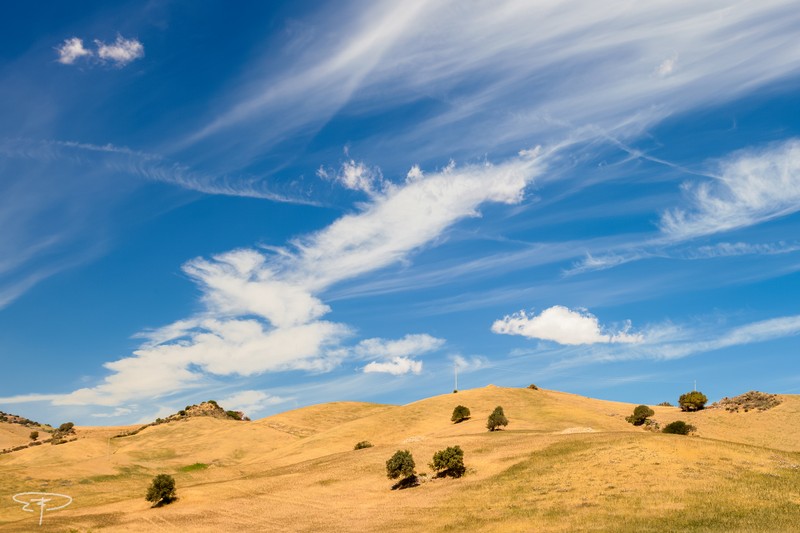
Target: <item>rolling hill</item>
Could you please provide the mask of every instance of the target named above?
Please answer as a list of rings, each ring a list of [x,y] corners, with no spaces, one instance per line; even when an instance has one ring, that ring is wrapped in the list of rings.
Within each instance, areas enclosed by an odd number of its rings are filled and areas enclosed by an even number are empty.
[[[65,510],[46,514],[42,531],[379,531],[799,531],[800,523],[800,396],[781,396],[782,404],[769,410],[732,413],[717,408],[686,414],[674,407],[654,407],[656,420],[663,424],[680,418],[698,427],[694,437],[649,432],[624,422],[635,405],[591,399],[561,392],[489,387],[429,398],[402,406],[339,402],[303,408],[250,422],[198,417],[149,427],[130,437],[110,438],[127,428],[76,427],[78,440],[58,446],[40,446],[0,456],[0,490],[8,497],[0,509],[0,530],[31,531],[38,518],[11,500],[13,494],[28,490],[72,495],[74,502]],[[412,451],[422,482],[418,487],[393,491],[385,470],[385,461],[399,448]],[[454,445],[464,448],[467,475],[459,479],[436,479],[427,466],[435,451]],[[151,508],[143,494],[156,473],[168,473],[176,478],[179,500],[162,508]],[[487,415],[500,404],[511,422],[505,430],[489,433],[485,426]],[[449,420],[456,404],[468,406],[473,417],[456,425]],[[368,439],[374,447],[353,451],[354,443]]]

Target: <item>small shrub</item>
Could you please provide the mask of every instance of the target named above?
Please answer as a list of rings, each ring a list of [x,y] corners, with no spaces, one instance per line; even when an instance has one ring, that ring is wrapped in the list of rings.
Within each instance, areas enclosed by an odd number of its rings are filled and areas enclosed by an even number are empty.
[[[407,450],[398,450],[386,463],[387,476],[391,479],[395,479],[399,478],[404,479],[414,476],[415,472],[415,463],[412,454]]]
[[[471,413],[469,409],[463,405],[459,405],[455,407],[451,417],[451,422],[458,423],[470,418]]]
[[[458,391],[459,390],[455,389],[453,391],[454,395],[456,393],[458,393]]]
[[[152,502],[154,507],[170,503],[175,500],[176,496],[175,480],[172,476],[165,474],[159,474],[153,478],[146,494],[146,501]]]
[[[429,465],[431,469],[437,472],[437,476],[441,477],[448,476],[456,478],[463,476],[466,470],[463,459],[464,453],[460,446],[454,446],[438,451],[434,454],[432,462]]]
[[[509,422],[505,415],[502,407],[498,406],[488,418],[487,423],[487,430],[492,431],[498,430],[502,426],[507,426]]]
[[[66,423],[61,424],[57,430],[58,432],[62,434],[66,434],[70,433],[74,431],[74,423],[70,422],[66,422]]]
[[[539,389],[535,384],[531,384],[526,388],[533,390],[539,390]]]
[[[33,441],[37,441],[37,440],[39,436],[39,432],[37,431],[32,431],[29,436],[30,440]]]
[[[645,405],[638,405],[634,410],[633,415],[626,417],[626,421],[636,426],[640,426],[645,423],[647,419],[655,414],[652,409]]]
[[[225,412],[227,414],[229,418],[241,421],[243,416],[242,413],[235,411],[231,410],[229,410]]]
[[[211,404],[217,407],[219,407],[217,402],[214,400],[208,400],[207,403]]]
[[[665,401],[658,404],[657,404],[658,406],[667,407],[673,407],[673,405],[669,402],[667,401]]]
[[[366,441],[362,441],[358,442],[354,447],[354,451],[355,450],[363,449],[373,447],[373,444],[368,441],[364,440]]]
[[[672,434],[687,435],[692,432],[696,430],[695,426],[688,424],[683,421],[679,420],[670,423],[665,426],[662,431],[663,433]]]
[[[683,411],[698,411],[703,409],[708,400],[706,396],[701,392],[697,391],[693,391],[681,395],[679,399],[679,405]]]

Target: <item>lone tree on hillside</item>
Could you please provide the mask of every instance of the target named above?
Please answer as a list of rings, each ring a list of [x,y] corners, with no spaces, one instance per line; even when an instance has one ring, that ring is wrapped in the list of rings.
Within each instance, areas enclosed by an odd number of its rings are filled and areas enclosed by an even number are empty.
[[[429,465],[432,470],[436,471],[438,477],[450,476],[456,478],[463,476],[466,470],[463,460],[464,453],[460,446],[454,446],[439,451],[434,454],[432,462]]]
[[[487,423],[487,427],[490,431],[494,431],[500,428],[500,426],[507,426],[509,422],[505,415],[502,407],[498,406],[488,418]]]
[[[451,421],[455,423],[461,422],[469,418],[471,414],[469,409],[463,405],[459,405],[455,407],[455,408],[452,414]]]
[[[702,392],[696,391],[692,391],[681,395],[678,402],[682,411],[698,411],[703,409],[708,400],[706,396]]]
[[[646,419],[654,415],[654,411],[646,405],[638,405],[634,410],[633,415],[626,417],[626,421],[634,425],[635,426],[639,426],[645,423]]]
[[[176,499],[175,479],[171,476],[166,474],[159,474],[153,478],[152,482],[147,491],[146,496],[146,501],[153,502],[153,507],[164,505],[170,503]]]
[[[412,454],[407,450],[399,450],[386,462],[387,478],[394,479],[400,478],[399,482],[395,484],[392,488],[403,488],[415,485],[417,480],[415,473],[415,463]]]
[[[29,436],[30,440],[36,442],[39,436],[39,432],[37,431],[32,431]]]

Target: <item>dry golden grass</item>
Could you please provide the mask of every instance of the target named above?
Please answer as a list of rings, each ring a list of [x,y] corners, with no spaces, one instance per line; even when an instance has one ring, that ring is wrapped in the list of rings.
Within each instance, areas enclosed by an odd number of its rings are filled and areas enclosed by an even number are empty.
[[[49,434],[37,428],[31,428],[16,424],[4,422],[0,422],[0,450],[11,448],[21,445],[25,445],[31,442],[29,436],[32,431],[38,430],[40,434],[39,439],[49,438]]]
[[[800,397],[785,396],[781,405],[767,412],[730,413],[720,410],[686,414],[675,408],[653,408],[660,423],[680,418],[697,426],[699,436],[687,437],[646,432],[623,421],[635,405],[601,401],[553,391],[489,387],[430,398],[402,406],[341,402],[305,408],[249,423],[212,419],[197,419],[151,427],[134,436],[107,440],[117,430],[78,427],[79,441],[59,446],[43,446],[0,457],[0,493],[7,495],[7,504],[0,507],[0,530],[29,532],[37,522],[9,499],[12,493],[37,490],[66,493],[76,498],[71,507],[44,517],[47,530],[61,531],[623,531],[800,531],[800,441],[795,428],[800,420]],[[420,472],[427,473],[419,487],[394,492],[385,474],[385,461],[398,449],[410,449]],[[464,449],[468,474],[462,479],[434,479],[427,465],[436,450],[458,444]],[[143,495],[153,475],[164,472],[176,477],[179,500],[169,506],[151,509]],[[500,404],[511,422],[506,430],[490,433],[485,429],[486,416]],[[449,420],[456,404],[469,406],[473,418],[456,425]],[[368,439],[375,447],[355,451],[354,444]]]

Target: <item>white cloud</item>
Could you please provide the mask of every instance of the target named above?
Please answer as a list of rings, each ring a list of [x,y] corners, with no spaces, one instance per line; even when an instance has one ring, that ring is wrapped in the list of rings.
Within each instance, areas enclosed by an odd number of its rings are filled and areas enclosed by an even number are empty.
[[[402,375],[410,372],[416,374],[421,373],[423,365],[421,361],[414,360],[409,356],[417,356],[440,349],[445,343],[444,339],[436,338],[426,334],[410,334],[400,339],[394,340],[375,338],[366,339],[360,342],[352,351],[358,358],[382,358],[384,361],[374,361],[367,364],[362,370],[366,373],[389,373],[395,375]]]
[[[62,45],[56,48],[58,56],[58,62],[67,65],[72,65],[79,59],[83,57],[92,56],[92,52],[84,47],[82,39],[75,37],[66,39]]]
[[[252,418],[254,414],[262,412],[266,407],[286,402],[288,399],[268,394],[263,391],[251,390],[243,390],[219,400],[219,404],[224,408],[230,410],[242,411],[248,416]]]
[[[467,358],[457,354],[450,357],[453,362],[460,372],[470,372],[484,368],[489,365],[489,361],[484,357],[478,356],[474,356]]]
[[[595,316],[585,311],[574,311],[562,306],[557,305],[544,310],[538,315],[527,315],[524,310],[494,322],[491,328],[492,332],[500,334],[519,335],[529,338],[534,338],[553,341],[563,345],[574,345],[604,343],[638,343],[643,341],[642,334],[629,334],[630,324],[618,332],[608,333],[604,332]]]
[[[390,361],[384,362],[372,362],[366,365],[363,370],[366,373],[388,373],[394,375],[403,375],[409,373],[420,374],[423,366],[422,362],[411,359],[407,357],[393,357]]]
[[[658,66],[656,70],[656,74],[660,77],[666,77],[672,74],[676,70],[678,60],[677,56],[674,56],[665,60]]]
[[[413,165],[411,169],[408,172],[406,178],[407,182],[412,182],[417,181],[423,178],[424,174],[418,165]]]
[[[384,181],[379,169],[370,169],[362,162],[357,162],[354,160],[349,160],[343,164],[340,172],[337,176],[337,181],[348,189],[361,191],[371,195],[380,190],[385,186]]]
[[[395,357],[419,355],[440,349],[445,344],[445,340],[425,334],[409,334],[401,339],[395,340],[390,340],[378,338],[372,338],[361,341],[353,350],[356,355],[363,358],[384,357]]]
[[[131,414],[134,410],[124,407],[117,407],[113,412],[107,413],[93,413],[89,416],[96,418],[112,418],[125,416]]]
[[[732,154],[720,162],[718,176],[712,181],[685,185],[689,205],[688,209],[674,209],[663,214],[660,224],[662,231],[671,238],[680,240],[718,233],[749,226],[791,214],[800,210],[800,140],[793,139],[761,149],[749,149]]]
[[[291,370],[327,372],[339,364],[344,356],[389,358],[367,364],[363,372],[420,373],[423,364],[408,357],[439,349],[445,341],[425,334],[408,335],[398,340],[368,339],[350,350],[340,348],[342,340],[353,333],[347,325],[321,320],[331,309],[317,296],[333,284],[402,261],[411,253],[439,238],[452,225],[463,218],[478,216],[478,207],[487,202],[514,204],[522,199],[525,188],[541,170],[537,161],[517,158],[502,165],[450,166],[442,172],[429,174],[418,180],[377,193],[369,204],[361,205],[360,212],[341,217],[327,228],[293,242],[290,247],[266,253],[253,250],[235,250],[206,259],[200,258],[187,262],[183,269],[201,288],[206,309],[200,314],[139,335],[146,340],[132,355],[103,365],[111,372],[100,384],[48,399],[59,405],[78,404],[112,405],[144,398],[157,398],[206,384],[212,376],[244,376]]]
[[[74,37],[65,40],[56,50],[59,62],[66,65],[71,65],[82,58],[91,58],[95,57],[101,62],[110,62],[120,68],[139,58],[144,57],[144,47],[141,42],[136,39],[127,39],[118,34],[113,44],[107,44],[99,40],[95,40],[96,52],[85,48],[82,38]]]
[[[99,40],[94,40],[97,47],[97,56],[102,60],[109,61],[122,68],[131,62],[144,56],[144,48],[141,42],[136,39],[126,39],[118,34],[113,44],[107,44]]]

